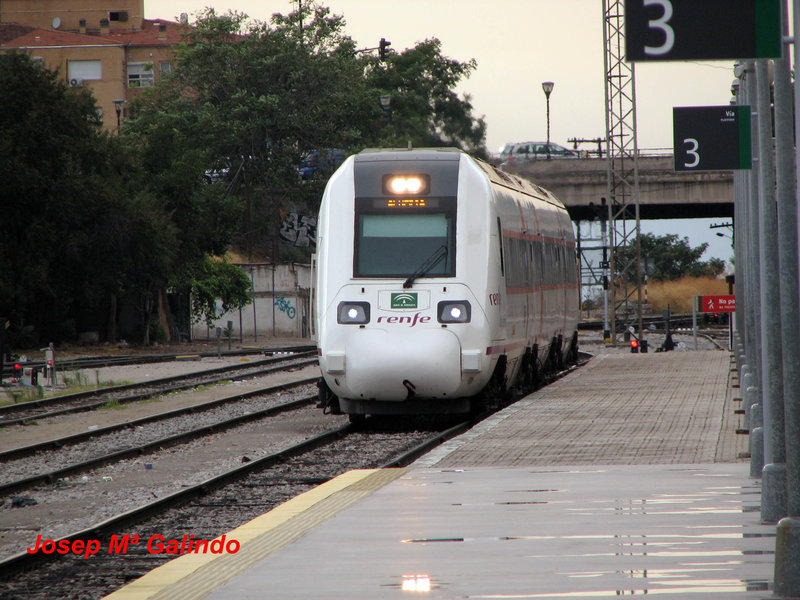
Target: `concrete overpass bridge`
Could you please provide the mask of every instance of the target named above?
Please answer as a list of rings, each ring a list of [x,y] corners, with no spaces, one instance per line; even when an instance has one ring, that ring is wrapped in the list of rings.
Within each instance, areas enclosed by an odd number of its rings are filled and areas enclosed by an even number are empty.
[[[639,157],[640,219],[733,218],[733,172],[674,172],[672,155],[650,156]],[[599,207],[602,198],[607,196],[607,161],[603,158],[586,158],[582,159],[559,159],[522,162],[502,167],[508,172],[517,174],[553,192],[566,206],[574,221],[591,220],[597,216],[595,207]]]

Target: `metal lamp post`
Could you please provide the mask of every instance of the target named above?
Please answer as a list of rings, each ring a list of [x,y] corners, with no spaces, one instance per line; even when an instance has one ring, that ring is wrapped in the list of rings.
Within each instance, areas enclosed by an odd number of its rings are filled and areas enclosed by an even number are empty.
[[[546,97],[547,115],[547,139],[548,145],[550,142],[550,107],[549,103],[550,95],[554,87],[554,82],[550,81],[546,81],[542,83],[542,88],[544,92]]]
[[[554,86],[554,82],[550,81],[542,82],[542,88],[545,94],[546,98],[546,107],[547,129],[548,158],[550,158],[550,110],[549,98]]]
[[[117,99],[113,101],[116,114],[117,122],[117,133],[119,136],[121,118],[122,106],[126,101],[122,99]]]

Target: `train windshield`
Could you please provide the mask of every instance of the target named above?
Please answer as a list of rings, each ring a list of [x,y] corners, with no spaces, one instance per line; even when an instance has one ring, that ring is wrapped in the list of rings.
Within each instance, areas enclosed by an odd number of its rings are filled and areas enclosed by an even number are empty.
[[[393,206],[374,201],[357,210],[355,258],[355,277],[396,277],[455,276],[455,210],[448,210],[447,202],[429,202],[434,207],[399,210]]]

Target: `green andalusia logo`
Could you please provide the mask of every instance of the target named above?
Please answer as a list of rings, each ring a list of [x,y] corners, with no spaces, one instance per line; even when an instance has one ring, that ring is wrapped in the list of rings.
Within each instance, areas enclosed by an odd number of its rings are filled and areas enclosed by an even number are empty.
[[[391,309],[416,309],[418,306],[417,292],[403,292],[401,293],[391,293]]]

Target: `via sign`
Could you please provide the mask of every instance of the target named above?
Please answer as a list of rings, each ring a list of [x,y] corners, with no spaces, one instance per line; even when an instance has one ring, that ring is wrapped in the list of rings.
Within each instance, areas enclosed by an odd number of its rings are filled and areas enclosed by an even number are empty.
[[[630,61],[712,60],[729,60],[751,58],[773,58],[781,56],[780,0],[624,0],[626,59]]]
[[[729,312],[735,312],[735,295],[710,295],[708,296],[699,296],[698,299],[699,308],[700,312],[708,313]]]
[[[751,169],[750,106],[725,105],[704,107],[673,107],[673,134],[674,166],[675,171],[709,171]]]

